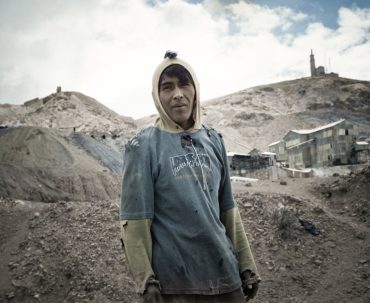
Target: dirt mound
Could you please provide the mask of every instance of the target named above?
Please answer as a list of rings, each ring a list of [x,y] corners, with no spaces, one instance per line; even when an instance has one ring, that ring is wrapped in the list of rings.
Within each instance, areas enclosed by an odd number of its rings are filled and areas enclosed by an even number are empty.
[[[103,143],[100,141],[109,141],[110,139],[102,139],[99,141],[96,139],[86,135],[82,133],[72,133],[68,138],[74,143],[80,146],[95,159],[100,163],[106,167],[111,171],[121,175],[122,171],[122,167],[123,163],[122,150],[124,149],[122,145],[126,142],[120,138],[111,139],[114,141],[113,145],[108,142]],[[121,147],[117,147],[120,142]]]
[[[370,227],[370,172],[370,165],[366,165],[361,171],[348,174],[350,175],[333,177],[326,182],[320,184],[317,189],[325,199],[325,203],[331,208],[337,211],[339,214],[348,215],[361,222],[365,223]]]
[[[46,201],[50,202],[63,200],[90,201],[115,199],[119,196],[120,184],[120,175],[109,173],[107,169],[96,160],[80,148],[69,141],[55,130],[30,127],[18,127],[20,128],[8,129],[0,133],[0,197],[8,197],[36,201]]]
[[[11,197],[15,199],[22,199],[32,201],[54,202],[59,201],[93,201],[117,199],[120,194],[120,176],[116,174],[112,174],[100,171],[84,170],[54,170],[38,168],[31,168],[19,166],[12,164],[1,163],[0,170],[0,197]]]
[[[249,193],[237,195],[245,226],[248,231],[263,280],[257,302],[368,302],[370,298],[369,280],[370,276],[370,245],[368,241],[370,232],[364,225],[357,225],[354,221],[343,218],[332,212],[313,199],[301,199],[293,196],[282,194]],[[299,218],[312,222],[321,233],[317,236],[311,235],[299,222]]]
[[[87,154],[68,142],[65,138],[55,130],[43,128],[31,127],[19,127],[8,130],[4,135],[0,135],[0,162],[11,163],[27,167],[66,169],[77,169],[102,171],[101,165],[92,158],[86,156]]]

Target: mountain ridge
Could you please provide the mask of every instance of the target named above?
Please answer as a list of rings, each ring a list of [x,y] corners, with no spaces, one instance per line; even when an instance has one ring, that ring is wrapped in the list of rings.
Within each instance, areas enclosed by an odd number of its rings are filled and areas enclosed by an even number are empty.
[[[281,139],[291,129],[309,129],[327,124],[343,118],[351,120],[358,124],[363,135],[370,136],[370,81],[359,80],[326,75],[325,76],[307,77],[262,85],[241,90],[237,92],[202,102],[202,121],[209,126],[213,127],[223,135],[228,151],[241,152],[245,153],[254,148],[267,151],[268,145]],[[157,115],[153,115],[135,121],[141,128],[153,123]]]
[[[358,123],[362,136],[370,136],[370,81],[352,79],[328,75],[307,77],[262,85],[249,88],[226,95],[201,102],[202,121],[206,124],[223,134],[228,151],[241,152],[247,152],[255,147],[261,150],[268,150],[268,145],[279,140],[291,129],[312,128],[327,124],[343,118]],[[108,136],[121,138],[120,146],[139,129],[153,124],[158,115],[152,115],[135,120],[133,118],[121,116],[98,101],[79,92],[59,92],[48,95],[44,98],[36,98],[19,105],[0,104],[0,125],[5,124],[11,126],[24,125],[59,129],[63,131],[74,131],[94,136],[98,138]]]
[[[70,92],[61,92],[53,93],[43,98],[36,98],[25,102],[21,105],[10,105],[8,104],[0,105],[0,124],[4,124],[10,126],[19,126],[17,125],[51,128],[55,128],[60,130],[75,131],[96,135],[109,134],[117,136],[122,135],[129,138],[137,129],[134,119],[120,115],[93,98],[85,95],[79,92],[72,91]]]

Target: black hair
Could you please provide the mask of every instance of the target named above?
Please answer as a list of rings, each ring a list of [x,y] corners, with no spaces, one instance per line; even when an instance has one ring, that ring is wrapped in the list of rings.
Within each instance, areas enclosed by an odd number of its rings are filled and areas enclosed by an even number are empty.
[[[191,84],[195,87],[194,82],[191,75],[187,69],[181,65],[179,64],[173,64],[169,66],[162,72],[162,73],[159,80],[158,87],[159,88],[164,76],[171,77],[176,77],[180,80],[180,84]]]

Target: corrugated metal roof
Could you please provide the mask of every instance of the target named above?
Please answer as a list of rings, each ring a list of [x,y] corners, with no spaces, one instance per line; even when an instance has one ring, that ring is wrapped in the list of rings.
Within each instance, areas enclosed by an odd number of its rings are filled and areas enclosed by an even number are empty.
[[[319,127],[311,129],[293,130],[290,131],[300,134],[308,134],[320,131],[325,129],[330,128],[345,121],[345,119],[342,119],[335,122]]]
[[[244,154],[233,152],[227,152],[227,156],[229,157],[229,156],[233,157],[231,156],[243,156],[250,157],[250,155],[248,154]]]
[[[269,146],[271,146],[279,143],[283,141],[281,140],[274,142],[268,145]]]
[[[277,154],[276,153],[270,152],[262,152],[261,155],[273,156]]]
[[[295,129],[291,130],[291,131],[301,135],[306,135],[314,133],[334,126],[346,120],[344,119],[340,119],[340,120],[318,127],[310,129]]]

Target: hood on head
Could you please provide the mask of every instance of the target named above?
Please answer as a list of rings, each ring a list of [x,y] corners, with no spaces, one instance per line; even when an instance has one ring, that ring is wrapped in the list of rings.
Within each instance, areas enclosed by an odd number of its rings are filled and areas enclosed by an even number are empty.
[[[152,94],[154,102],[159,114],[159,118],[155,121],[155,126],[161,129],[171,132],[180,132],[184,131],[181,126],[176,123],[168,116],[163,107],[160,101],[159,96],[159,80],[162,73],[168,66],[176,64],[181,65],[189,72],[193,80],[195,88],[195,98],[194,103],[193,114],[194,126],[187,131],[193,131],[201,128],[200,115],[200,107],[199,88],[199,84],[196,76],[193,70],[189,64],[182,60],[177,58],[175,53],[175,56],[165,58],[163,62],[157,67],[153,76],[152,85]]]

